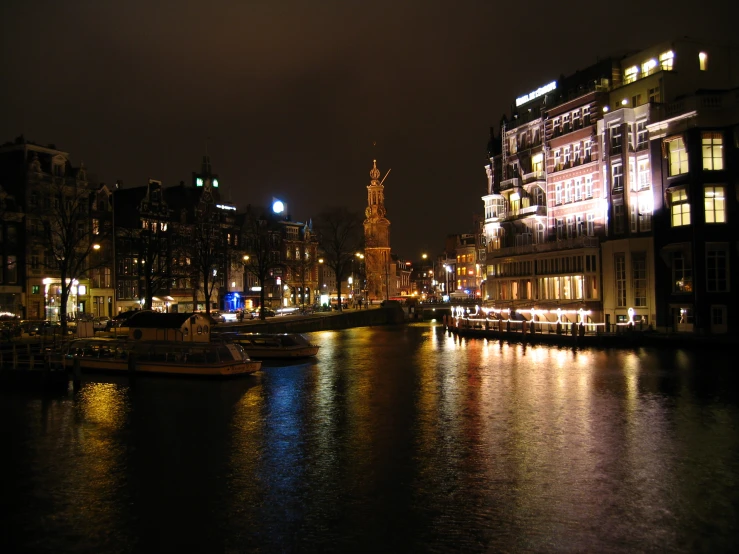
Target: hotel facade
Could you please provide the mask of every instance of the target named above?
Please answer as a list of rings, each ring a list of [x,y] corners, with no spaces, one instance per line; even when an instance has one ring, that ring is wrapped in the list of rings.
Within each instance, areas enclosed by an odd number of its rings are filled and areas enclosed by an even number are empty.
[[[729,268],[737,265],[737,123],[737,70],[730,67],[728,49],[683,38],[618,58],[610,58],[516,98],[510,116],[504,116],[498,133],[492,131],[486,170],[488,191],[485,196],[486,282],[484,297],[487,304],[523,314],[526,319],[604,324],[611,331],[614,325],[633,323],[663,331],[717,333],[739,330],[739,322],[732,323],[731,288],[739,285]]]

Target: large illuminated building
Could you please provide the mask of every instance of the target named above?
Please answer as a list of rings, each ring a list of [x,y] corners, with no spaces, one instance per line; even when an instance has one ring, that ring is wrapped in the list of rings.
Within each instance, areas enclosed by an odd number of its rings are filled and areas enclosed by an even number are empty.
[[[373,160],[373,167],[370,171],[371,183],[367,186],[368,196],[368,204],[365,210],[364,230],[365,234],[365,262],[368,300],[372,301],[390,298],[395,295],[395,279],[390,277],[396,275],[393,265],[389,240],[389,232],[390,222],[386,217],[384,194],[384,187],[380,178],[380,172],[376,164],[376,160]]]
[[[510,119],[505,118],[489,149],[488,194],[484,196],[487,273],[485,297],[495,306],[523,310],[567,310],[573,322],[586,313],[586,322],[625,323],[632,321],[661,330],[723,333],[730,329],[728,294],[731,288],[730,264],[736,264],[737,250],[726,237],[736,236],[731,216],[737,199],[732,190],[737,168],[730,161],[736,153],[732,130],[737,122],[735,80],[739,73],[730,71],[728,50],[683,38],[625,56],[608,59],[517,98]]]

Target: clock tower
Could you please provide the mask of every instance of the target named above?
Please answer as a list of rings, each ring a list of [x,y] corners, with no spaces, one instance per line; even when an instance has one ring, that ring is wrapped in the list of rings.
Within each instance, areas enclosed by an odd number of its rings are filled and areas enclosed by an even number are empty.
[[[365,264],[367,280],[367,300],[387,299],[391,296],[390,277],[396,275],[391,269],[392,260],[389,239],[389,232],[390,222],[386,217],[386,212],[384,202],[384,186],[379,179],[380,173],[376,164],[376,160],[373,160],[373,167],[370,171],[371,183],[367,186],[368,196],[368,203],[365,213],[364,227],[365,239]]]

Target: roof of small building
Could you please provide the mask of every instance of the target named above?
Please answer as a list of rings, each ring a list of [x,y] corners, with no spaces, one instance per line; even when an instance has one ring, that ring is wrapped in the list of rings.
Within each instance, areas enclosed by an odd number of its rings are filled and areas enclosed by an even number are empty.
[[[193,315],[201,315],[203,314],[185,313],[163,313],[148,311],[141,311],[128,319],[128,328],[161,328],[159,329],[170,328],[179,329]]]

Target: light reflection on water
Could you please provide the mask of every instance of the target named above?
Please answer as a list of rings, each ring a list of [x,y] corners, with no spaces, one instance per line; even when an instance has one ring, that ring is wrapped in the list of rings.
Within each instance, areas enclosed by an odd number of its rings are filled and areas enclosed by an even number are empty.
[[[577,350],[460,339],[429,323],[314,333],[311,338],[322,345],[318,361],[284,366],[267,364],[259,374],[240,381],[218,382],[148,378],[129,383],[125,378],[87,381],[78,392],[39,400],[38,396],[2,395],[1,429],[13,456],[3,458],[3,501],[16,549],[85,552],[131,552],[151,549],[199,551],[376,551],[390,548],[429,551],[731,551],[737,546],[739,456],[737,395],[728,355],[715,354],[711,372],[698,354],[683,352]]]

